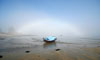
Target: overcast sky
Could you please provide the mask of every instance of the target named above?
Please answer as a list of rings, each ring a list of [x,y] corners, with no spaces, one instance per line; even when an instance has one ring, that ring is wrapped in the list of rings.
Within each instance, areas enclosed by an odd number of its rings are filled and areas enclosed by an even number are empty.
[[[100,0],[0,0],[0,28],[1,28],[5,31],[10,27],[15,27],[18,32],[29,33],[34,33],[38,34],[35,32],[39,32],[38,33],[42,31],[42,32],[46,32],[46,31],[53,34],[52,32],[59,33],[65,33],[78,35],[93,36],[100,36]],[[50,29],[54,29],[55,30],[50,30]],[[64,32],[62,32],[63,30]],[[41,28],[42,27],[44,28]],[[34,32],[33,31],[34,29]],[[59,30],[61,31],[58,31]]]

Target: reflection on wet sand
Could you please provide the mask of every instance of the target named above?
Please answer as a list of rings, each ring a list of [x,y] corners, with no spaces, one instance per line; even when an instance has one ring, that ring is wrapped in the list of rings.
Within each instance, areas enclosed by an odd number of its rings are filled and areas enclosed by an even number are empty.
[[[48,43],[45,42],[43,45],[44,48],[52,48],[56,47],[56,42],[52,42]]]

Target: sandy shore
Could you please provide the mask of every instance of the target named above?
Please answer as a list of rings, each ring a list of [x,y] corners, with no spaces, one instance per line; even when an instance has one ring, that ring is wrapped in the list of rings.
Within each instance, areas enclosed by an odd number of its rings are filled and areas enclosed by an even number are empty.
[[[32,38],[28,36],[29,37],[23,36],[25,37],[20,37],[16,36],[18,37],[7,38],[4,40],[0,40],[0,56],[4,56],[1,58],[0,59],[1,60],[100,60],[100,40],[78,40],[80,41],[76,40],[76,41],[80,42],[79,43],[65,42],[64,43],[62,42],[56,41],[58,42],[52,43],[46,43],[42,41],[39,41],[39,39],[35,39],[38,37],[34,38],[32,36]],[[84,43],[80,43],[81,42],[85,42]],[[86,41],[88,43],[85,43]]]
[[[76,52],[75,51],[65,52],[61,50],[62,51],[54,51],[45,53],[35,54],[29,54],[25,55],[17,60],[100,60],[100,48],[99,47],[97,48],[83,48],[79,49],[82,50],[82,51]],[[73,52],[73,55],[70,54],[70,52]],[[83,50],[84,51],[86,52],[84,53],[82,53]],[[98,55],[97,56],[97,54],[98,54]]]
[[[72,48],[64,50],[62,49],[58,51],[54,50],[56,49],[50,51],[46,51],[40,52],[36,53],[38,52],[34,53],[36,52],[31,52],[30,50],[30,53],[25,53],[21,55],[19,53],[18,56],[16,52],[15,56],[13,53],[11,53],[5,56],[5,58],[0,59],[3,60],[8,60],[6,59],[15,60],[100,60],[100,47],[95,47],[97,48],[86,48],[72,49],[74,48],[70,49]]]

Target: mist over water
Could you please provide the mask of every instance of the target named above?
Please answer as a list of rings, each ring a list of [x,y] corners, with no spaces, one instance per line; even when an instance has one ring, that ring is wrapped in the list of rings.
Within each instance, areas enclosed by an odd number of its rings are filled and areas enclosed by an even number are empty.
[[[29,34],[37,35],[44,36],[51,36],[49,35],[53,36],[51,35],[55,36],[58,36],[63,35],[72,37],[81,36],[83,35],[81,31],[75,26],[74,26],[71,24],[60,21],[54,20],[41,20],[43,21],[39,20],[41,21],[36,21],[32,23],[31,21],[29,24],[26,24],[19,28],[18,32],[20,33]]]
[[[98,23],[97,24],[91,23],[87,21],[83,22],[83,23],[78,20],[79,21],[70,21],[70,19],[62,19],[57,17],[53,17],[51,16],[47,13],[42,12],[38,11],[34,11],[36,10],[32,11],[29,11],[31,12],[25,11],[20,11],[14,12],[10,14],[7,14],[10,16],[8,16],[9,18],[5,20],[9,20],[5,22],[7,23],[3,23],[6,25],[2,25],[3,31],[7,31],[10,27],[14,27],[16,29],[14,29],[17,33],[22,34],[38,35],[42,37],[47,36],[51,36],[49,35],[56,36],[65,36],[70,38],[73,37],[87,37],[100,38],[98,37],[100,32],[99,30]]]
[[[99,24],[100,20],[99,8],[99,4],[97,0],[95,1],[66,1],[66,3],[63,1],[44,1],[40,2],[36,1],[26,1],[28,0],[22,1],[17,0],[15,1],[7,1],[5,0],[0,2],[1,3],[0,8],[1,6],[0,15],[0,29],[4,32],[8,32],[8,31],[10,27],[14,27],[16,32],[22,34],[30,34],[44,36],[50,35],[57,36],[61,35],[71,37],[90,37],[99,38],[100,34],[100,29]]]

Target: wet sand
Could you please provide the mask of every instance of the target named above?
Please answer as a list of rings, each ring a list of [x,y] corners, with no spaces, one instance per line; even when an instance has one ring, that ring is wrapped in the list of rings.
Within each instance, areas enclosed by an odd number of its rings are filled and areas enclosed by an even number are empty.
[[[11,38],[13,37],[9,38],[3,41],[2,39],[0,42],[2,42],[0,45],[1,49],[0,47],[0,55],[4,56],[2,57],[4,58],[0,58],[0,60],[100,60],[100,40],[89,40],[79,39],[80,42],[85,42],[83,43],[76,43],[70,42],[66,41],[68,42],[63,42],[59,41],[59,40],[53,43],[46,43],[39,39],[38,39],[31,37],[20,37],[22,38],[16,37]],[[76,41],[78,41],[77,39]],[[2,44],[3,43],[5,44]],[[26,52],[27,51],[29,52]]]
[[[54,50],[47,52],[48,51],[45,52],[33,53],[34,52],[30,53],[32,52],[28,53],[22,55],[18,54],[20,56],[16,56],[17,54],[16,55],[12,54],[7,54],[9,55],[4,56],[4,59],[2,58],[1,60],[5,60],[9,59],[14,60],[100,60],[100,48],[82,48],[80,49],[76,50],[78,49],[67,51],[68,50],[64,51],[66,50],[54,51],[56,50],[52,51]]]
[[[81,48],[79,52],[77,51],[73,51],[67,52],[68,51],[65,52],[61,50],[62,51],[55,51],[43,53],[42,52],[38,54],[29,54],[25,55],[17,60],[100,60],[100,48],[82,48],[82,51]],[[73,52],[73,54],[70,54],[70,52],[72,53]],[[85,53],[82,52],[85,51]]]

